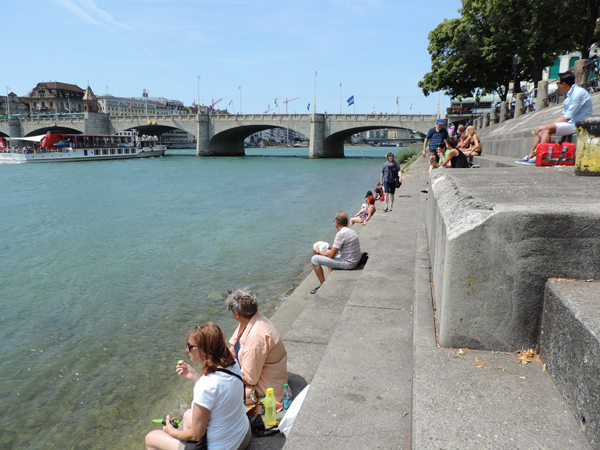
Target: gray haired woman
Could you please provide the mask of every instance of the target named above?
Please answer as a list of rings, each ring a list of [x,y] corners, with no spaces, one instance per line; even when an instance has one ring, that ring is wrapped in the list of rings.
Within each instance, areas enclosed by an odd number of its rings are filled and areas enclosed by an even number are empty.
[[[268,319],[258,312],[257,295],[248,288],[233,291],[229,290],[225,302],[234,319],[240,322],[229,342],[233,345],[230,349],[241,365],[244,383],[246,387],[245,395],[246,400],[254,388],[260,397],[265,396],[267,388],[273,388],[279,410],[282,405],[283,384],[288,382],[287,365],[287,354],[283,343],[276,329]]]

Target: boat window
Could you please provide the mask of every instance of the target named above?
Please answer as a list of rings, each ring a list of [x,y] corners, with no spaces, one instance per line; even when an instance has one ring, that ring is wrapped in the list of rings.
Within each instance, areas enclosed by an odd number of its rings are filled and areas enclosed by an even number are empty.
[[[96,149],[94,151],[94,155],[98,155],[100,154],[100,150]]]
[[[125,150],[126,155],[127,154],[129,153],[129,149],[127,147]]]
[[[88,156],[88,150],[84,150],[84,156]]]
[[[115,149],[111,149],[110,152],[113,156],[115,153]]]
[[[107,149],[102,149],[102,153],[103,155],[107,155],[108,153]]]
[[[136,151],[135,149],[131,149],[131,153],[134,153],[135,155]]]
[[[119,154],[123,154],[123,150],[119,148],[118,150],[117,148],[117,153]]]

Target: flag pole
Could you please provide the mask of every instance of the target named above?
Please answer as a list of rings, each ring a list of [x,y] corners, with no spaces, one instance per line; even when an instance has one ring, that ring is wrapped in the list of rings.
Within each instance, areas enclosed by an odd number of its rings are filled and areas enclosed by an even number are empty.
[[[342,113],[342,83],[340,83],[340,116]]]
[[[315,69],[314,80],[314,98],[313,109],[313,113],[316,114],[316,84],[317,72]]]

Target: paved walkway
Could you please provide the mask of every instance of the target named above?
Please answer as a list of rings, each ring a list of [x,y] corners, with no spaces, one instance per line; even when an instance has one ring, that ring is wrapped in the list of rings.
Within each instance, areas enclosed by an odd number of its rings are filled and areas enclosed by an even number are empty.
[[[591,449],[541,363],[519,364],[515,355],[479,351],[460,354],[451,349],[439,349],[436,345],[425,223],[427,196],[419,191],[427,187],[426,161],[419,159],[405,175],[392,212],[384,214],[381,207],[367,226],[357,225],[363,251],[369,252],[369,261],[362,270],[334,271],[316,295],[308,293],[319,283],[311,273],[271,319],[285,340],[291,386],[297,394],[308,383],[311,387],[289,437],[253,438],[250,449],[372,449],[583,449]]]

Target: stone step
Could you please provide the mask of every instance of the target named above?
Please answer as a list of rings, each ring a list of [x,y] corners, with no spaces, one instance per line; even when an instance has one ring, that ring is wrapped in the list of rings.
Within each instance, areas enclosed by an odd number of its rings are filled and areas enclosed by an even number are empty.
[[[392,212],[374,216],[375,227],[366,226],[361,235],[361,246],[370,253],[370,258],[349,298],[319,367],[291,434],[286,443],[284,450],[315,448],[340,449],[358,448],[395,448],[408,449],[410,445],[410,423],[412,360],[412,309],[416,231],[420,183],[407,181],[402,187],[401,196],[397,198]],[[378,233],[377,245],[372,245],[367,238],[369,233]],[[322,289],[318,292],[323,301],[328,301],[331,294]]]
[[[546,284],[540,343],[541,356],[562,395],[566,400],[582,430],[594,448],[600,448],[600,313],[598,306],[600,299],[600,282],[594,282],[551,279]]]
[[[515,163],[515,157],[491,155],[487,153],[483,155],[478,157],[477,156],[473,157],[473,164],[478,165],[482,168],[512,167],[523,167],[525,166]]]

